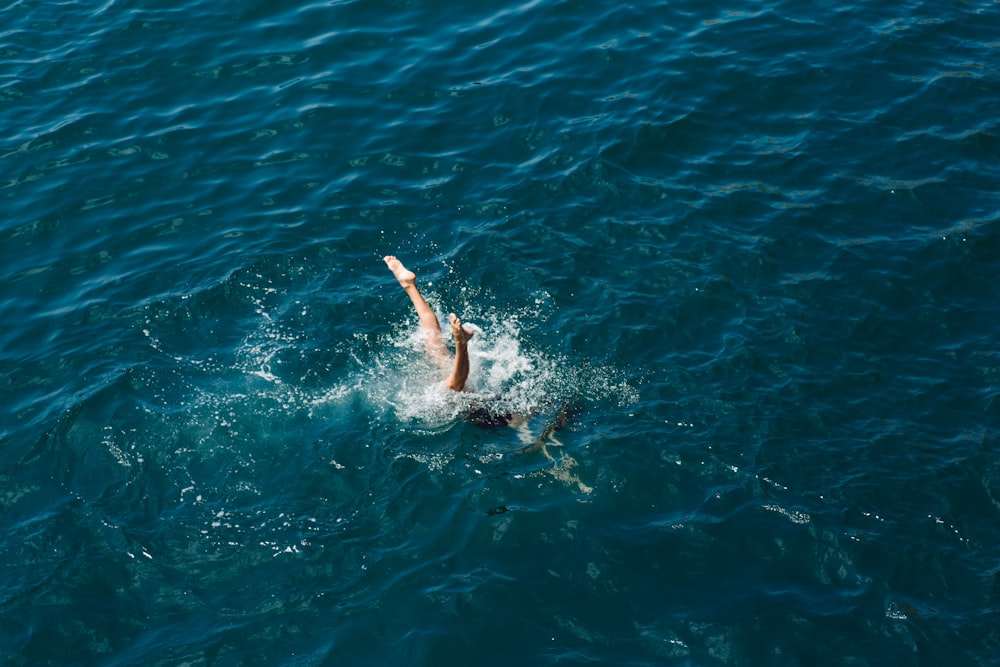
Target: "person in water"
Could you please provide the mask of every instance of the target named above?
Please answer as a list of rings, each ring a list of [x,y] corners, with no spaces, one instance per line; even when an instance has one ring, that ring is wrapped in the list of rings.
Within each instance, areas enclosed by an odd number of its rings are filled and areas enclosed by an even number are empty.
[[[475,333],[466,327],[454,313],[448,314],[455,345],[455,355],[451,356],[443,340],[440,326],[437,316],[418,289],[414,272],[407,269],[396,256],[388,255],[382,258],[414,305],[419,319],[419,324],[424,333],[426,347],[430,357],[443,368],[451,368],[444,384],[447,388],[457,392],[465,391],[470,369],[468,343]],[[549,473],[564,482],[577,484],[582,493],[589,494],[593,489],[585,484],[570,470],[577,464],[570,455],[562,455],[558,460],[547,450],[550,445],[562,447],[562,443],[554,436],[579,410],[568,403],[562,407],[540,436],[534,437],[528,429],[528,416],[516,414],[498,413],[488,407],[473,404],[464,418],[478,426],[491,430],[506,426],[516,429],[524,446],[513,454],[524,454],[539,450],[553,465]]]
[[[389,255],[383,258],[386,264],[411,300],[416,310],[421,328],[424,332],[426,345],[431,358],[444,368],[450,367],[450,372],[444,383],[447,388],[459,392],[464,391],[470,368],[469,362],[468,343],[475,333],[465,327],[459,318],[453,312],[449,316],[451,329],[455,344],[455,354],[452,358],[443,340],[438,318],[417,287],[415,274],[404,266],[395,256]]]

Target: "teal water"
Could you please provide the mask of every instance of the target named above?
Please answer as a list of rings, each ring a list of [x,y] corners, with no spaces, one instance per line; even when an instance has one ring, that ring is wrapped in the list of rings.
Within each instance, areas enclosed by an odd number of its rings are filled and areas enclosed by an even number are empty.
[[[9,2],[0,11],[0,241],[0,654],[9,665],[992,665],[1000,651],[1000,364],[995,280],[1000,274],[999,6],[994,2],[872,2],[813,8],[790,2],[538,2],[499,4],[364,1],[169,4],[112,1],[102,4]],[[506,409],[532,415],[525,428],[484,429],[461,419],[465,398],[444,396],[421,350],[410,305],[380,259],[391,252],[415,269],[435,309],[476,323],[471,383]],[[566,407],[572,416],[557,432],[545,433]]]

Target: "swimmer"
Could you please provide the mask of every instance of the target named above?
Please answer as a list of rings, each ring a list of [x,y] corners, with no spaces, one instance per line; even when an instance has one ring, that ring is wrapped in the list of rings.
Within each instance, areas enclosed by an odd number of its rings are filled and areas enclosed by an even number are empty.
[[[452,359],[442,338],[440,325],[436,315],[416,286],[416,275],[409,270],[395,256],[389,255],[382,258],[411,300],[416,310],[429,354],[440,366],[447,368],[450,364],[450,372],[445,381],[445,386],[454,391],[464,391],[470,368],[469,363],[468,342],[475,334],[465,327],[459,318],[453,312],[449,316],[451,329],[455,344],[455,354]]]
[[[447,388],[457,392],[465,391],[470,369],[468,343],[475,333],[466,327],[453,312],[449,316],[451,329],[455,344],[455,355],[451,356],[443,340],[440,325],[436,315],[417,287],[415,274],[404,266],[396,256],[388,255],[383,260],[411,300],[416,310],[428,353],[434,361],[443,368],[450,368],[450,372],[444,384]],[[582,493],[589,494],[594,490],[582,482],[576,474],[571,471],[577,461],[567,454],[562,454],[557,460],[549,451],[550,446],[563,447],[555,435],[579,410],[569,404],[563,406],[538,438],[531,435],[529,428],[530,415],[499,413],[478,401],[474,401],[464,418],[478,426],[492,430],[504,427],[516,429],[523,446],[513,454],[526,454],[530,452],[539,452],[552,463],[550,474],[568,484],[576,483]]]

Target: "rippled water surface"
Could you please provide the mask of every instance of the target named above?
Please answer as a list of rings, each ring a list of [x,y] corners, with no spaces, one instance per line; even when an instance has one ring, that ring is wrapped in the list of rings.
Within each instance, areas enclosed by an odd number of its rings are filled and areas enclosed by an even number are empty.
[[[0,448],[0,651],[10,665],[893,665],[990,664],[1000,652],[1000,355],[1000,187],[1000,6],[995,1],[863,3],[810,7],[793,2],[531,2],[515,4],[368,1],[223,3],[110,2],[10,2],[0,8]],[[471,393],[450,395],[424,351],[410,303],[380,259],[395,253],[414,270],[434,310],[473,322]],[[522,424],[485,428],[462,417],[482,407],[525,416]]]

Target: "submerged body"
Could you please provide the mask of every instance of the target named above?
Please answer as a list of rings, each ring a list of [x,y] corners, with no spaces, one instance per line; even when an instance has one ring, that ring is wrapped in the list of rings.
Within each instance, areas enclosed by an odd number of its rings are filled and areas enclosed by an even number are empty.
[[[389,254],[383,260],[411,300],[418,316],[428,354],[437,365],[449,371],[443,385],[448,389],[457,392],[467,391],[466,386],[470,370],[468,343],[475,334],[453,313],[448,314],[456,351],[452,357],[444,341],[438,318],[417,287],[415,273],[405,267],[399,259]],[[590,493],[592,488],[582,483],[570,470],[576,463],[572,457],[563,454],[558,460],[547,450],[549,446],[563,446],[554,436],[573,416],[577,410],[568,404],[562,407],[540,436],[533,436],[529,429],[530,415],[501,412],[491,409],[488,401],[474,395],[464,418],[473,424],[490,430],[506,427],[515,429],[522,444],[516,455],[538,451],[553,464],[551,473],[564,482],[576,484],[583,493]]]

